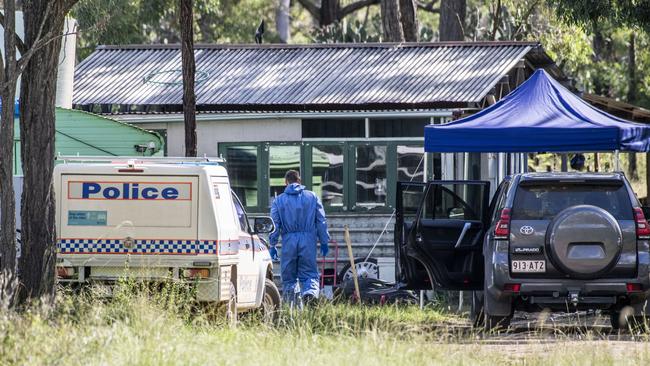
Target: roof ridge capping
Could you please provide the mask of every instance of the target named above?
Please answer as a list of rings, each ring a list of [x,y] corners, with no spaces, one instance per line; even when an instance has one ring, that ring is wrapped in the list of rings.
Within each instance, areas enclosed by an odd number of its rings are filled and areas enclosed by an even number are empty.
[[[351,43],[322,43],[300,44],[203,44],[195,44],[194,49],[313,49],[360,48],[426,48],[449,47],[498,47],[527,46],[535,48],[542,47],[541,43],[537,41],[470,41],[466,42],[454,41],[447,41],[445,42],[407,42],[397,43],[393,42]],[[119,45],[98,45],[95,50],[114,50],[137,49],[159,49],[163,50],[168,49],[180,49],[180,44],[141,44]]]

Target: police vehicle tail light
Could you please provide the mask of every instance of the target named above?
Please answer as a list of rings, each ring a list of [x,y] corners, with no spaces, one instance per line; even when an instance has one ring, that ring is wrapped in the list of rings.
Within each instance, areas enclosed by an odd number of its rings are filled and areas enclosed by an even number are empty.
[[[500,217],[496,225],[494,232],[495,239],[508,239],[510,232],[510,223],[511,217],[510,212],[510,208],[503,208],[501,211]]]
[[[57,266],[56,269],[57,273],[57,277],[61,279],[68,279],[72,278],[76,276],[76,272],[74,267],[67,267]]]
[[[650,239],[650,227],[645,217],[642,209],[637,207],[638,208],[634,208],[635,219],[636,223],[636,231],[638,239]]]
[[[210,273],[209,269],[205,268],[187,268],[182,271],[182,274],[184,278],[188,279],[209,278]]]

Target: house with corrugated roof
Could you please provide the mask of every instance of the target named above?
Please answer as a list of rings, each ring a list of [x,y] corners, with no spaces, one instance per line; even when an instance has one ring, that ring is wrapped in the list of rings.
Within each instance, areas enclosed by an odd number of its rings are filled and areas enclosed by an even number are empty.
[[[538,42],[445,42],[441,43],[367,44],[253,45],[195,45],[198,153],[225,157],[233,188],[250,212],[268,212],[271,201],[284,190],[283,176],[287,169],[300,169],[305,186],[320,195],[334,229],[353,220],[353,240],[360,256],[376,244],[380,247],[377,254],[392,257],[390,225],[384,225],[394,209],[397,180],[423,181],[427,179],[496,179],[487,162],[488,154],[423,154],[423,129],[424,125],[442,123],[491,105],[515,88],[540,67],[562,82],[567,79]],[[75,108],[104,115],[160,133],[166,140],[167,154],[184,156],[184,129],[182,107],[181,51],[179,45],[135,45],[131,46],[101,46],[75,68],[73,104]],[[514,156],[503,161],[511,167],[523,163]],[[380,235],[385,228],[389,235]]]

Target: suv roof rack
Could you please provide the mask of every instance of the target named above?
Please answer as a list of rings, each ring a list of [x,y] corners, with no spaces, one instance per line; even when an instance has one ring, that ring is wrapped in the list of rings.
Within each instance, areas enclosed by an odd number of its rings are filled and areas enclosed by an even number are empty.
[[[140,164],[144,163],[167,164],[200,163],[205,163],[212,164],[225,162],[224,158],[212,157],[161,157],[151,156],[147,157],[131,156],[77,156],[57,155],[56,160],[65,163],[79,163],[83,162],[88,163],[96,162],[111,163],[127,163],[131,162]]]

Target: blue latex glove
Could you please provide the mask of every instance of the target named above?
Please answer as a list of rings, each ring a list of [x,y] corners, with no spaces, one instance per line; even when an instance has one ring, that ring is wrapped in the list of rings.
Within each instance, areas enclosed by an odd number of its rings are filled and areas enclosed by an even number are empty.
[[[278,252],[275,246],[273,246],[269,248],[269,253],[271,257],[272,260],[276,261],[279,259],[278,254]]]
[[[323,257],[327,256],[327,255],[329,251],[328,243],[327,242],[323,243],[321,242],[320,246],[320,250]]]

